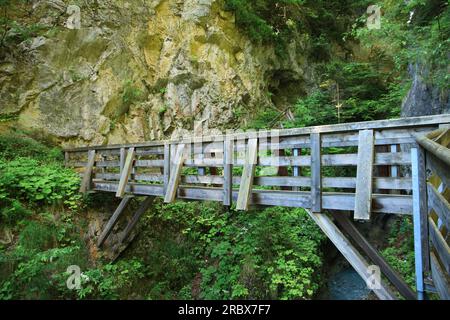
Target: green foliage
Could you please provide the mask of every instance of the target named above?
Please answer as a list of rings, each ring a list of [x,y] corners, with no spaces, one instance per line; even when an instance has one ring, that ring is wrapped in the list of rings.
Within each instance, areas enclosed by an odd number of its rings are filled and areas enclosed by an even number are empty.
[[[47,29],[37,22],[33,22],[30,18],[30,12],[29,10],[31,2],[30,0],[17,0],[13,1],[9,0],[0,0],[0,46],[20,43],[38,35]]]
[[[141,89],[134,84],[132,80],[127,80],[124,85],[123,87],[122,94],[122,101],[124,105],[129,106],[141,100],[143,96],[143,93]]]
[[[110,263],[104,265],[98,268],[94,268],[83,271],[81,284],[81,288],[76,290],[76,298],[81,299],[91,299],[95,298],[108,299],[116,299],[120,298],[120,292],[123,294],[130,294],[133,290],[134,286],[145,277],[146,272],[146,268],[141,260],[134,258],[130,260],[122,260],[114,264]],[[71,276],[66,271],[60,275],[61,290],[66,291],[68,296],[74,292],[67,291],[64,280]]]
[[[146,279],[152,289],[146,296],[151,299],[290,299],[307,299],[313,297],[319,286],[322,260],[320,247],[324,237],[302,209],[270,208],[260,211],[251,211],[243,215],[233,211],[225,211],[220,204],[204,202],[178,202],[166,205],[157,199],[150,215],[146,216],[143,225],[152,226],[141,231],[139,248],[134,248],[133,254],[144,255],[144,264],[151,264]],[[147,250],[150,245],[153,250]]]
[[[342,34],[349,29],[352,23],[352,18],[358,12],[367,8],[368,1],[360,1],[340,0],[336,1],[316,0],[285,0],[281,1],[273,0],[225,0],[225,9],[235,12],[237,25],[255,42],[274,45],[280,55],[286,54],[287,46],[295,35],[308,34],[311,41],[311,55],[317,60],[328,59],[328,45],[331,41],[342,42]]]
[[[390,230],[389,243],[389,247],[385,249],[381,252],[388,263],[397,271],[401,274],[409,286],[415,289],[415,274],[414,253],[413,230],[412,220],[409,216],[396,222]]]
[[[76,173],[57,164],[41,164],[36,160],[28,158],[18,158],[8,162],[0,161],[0,199],[10,199],[14,198],[30,204],[63,204],[72,209],[76,209],[81,196],[78,194],[78,190],[80,181],[79,177]]]
[[[448,88],[449,77],[448,68],[448,53],[450,49],[450,9],[446,0],[417,0],[408,2],[384,0],[379,2],[383,9],[383,16],[380,30],[369,30],[364,26],[365,16],[361,17],[360,23],[355,25],[353,35],[369,48],[383,50],[385,54],[392,57],[397,71],[406,72],[408,64],[417,64],[422,65],[429,71],[424,73],[426,80],[444,89]]]
[[[5,135],[0,135],[0,159],[8,160],[12,160],[16,158],[27,157],[31,157],[37,160],[50,162],[63,160],[63,158],[61,150],[57,148],[53,148],[25,135],[17,133],[12,133]]]
[[[66,285],[66,279],[59,276],[71,265],[78,265],[82,268],[86,262],[86,252],[78,246],[58,247],[53,248],[43,251],[30,251],[20,246],[11,254],[0,253],[0,265],[3,269],[8,264],[13,264],[13,271],[0,285],[0,299],[52,299],[64,297],[64,291],[61,291],[61,287]]]

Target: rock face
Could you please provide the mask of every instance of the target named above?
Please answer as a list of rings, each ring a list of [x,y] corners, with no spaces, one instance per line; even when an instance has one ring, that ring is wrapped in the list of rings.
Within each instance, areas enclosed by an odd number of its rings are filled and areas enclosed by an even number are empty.
[[[299,39],[292,42],[287,57],[281,59],[276,56],[273,49],[252,44],[236,27],[233,13],[223,11],[221,1],[203,0],[93,1],[79,7],[78,13],[70,1],[34,1],[33,14],[47,30],[40,36],[23,42],[14,50],[4,53],[0,65],[0,115],[17,115],[14,126],[41,131],[57,139],[64,145],[89,145],[134,142],[166,138],[184,129],[190,130],[199,125],[204,129],[237,127],[242,120],[239,115],[242,110],[251,113],[259,107],[283,103],[283,98],[272,101],[271,93],[286,90],[300,95],[308,90],[313,78],[312,69],[304,54],[306,50]]]
[[[405,99],[402,106],[402,116],[405,117],[432,115],[450,113],[450,98],[448,89],[444,90],[432,86],[426,83],[424,79],[428,72],[425,66],[418,65],[410,65],[409,69],[412,79],[412,86]]]

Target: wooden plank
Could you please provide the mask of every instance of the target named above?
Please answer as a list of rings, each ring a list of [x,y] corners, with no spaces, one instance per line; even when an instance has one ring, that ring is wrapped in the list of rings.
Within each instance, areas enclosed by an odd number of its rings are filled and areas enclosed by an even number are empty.
[[[79,191],[82,193],[86,193],[91,188],[92,174],[95,161],[96,154],[96,150],[90,150],[88,153],[88,159],[83,176],[83,177]]]
[[[450,230],[450,205],[443,195],[441,195],[431,183],[427,183],[428,197],[428,209],[432,209],[435,211],[439,218],[446,227],[447,230]]]
[[[294,192],[290,191],[266,190],[253,189],[250,204],[258,205],[311,208],[311,199],[309,191]],[[373,194],[373,213],[382,213],[406,215],[410,215],[412,211],[412,200],[411,196],[405,195]],[[223,202],[223,188],[184,186],[179,186],[179,198],[183,199],[216,201]],[[322,192],[322,203],[323,209],[341,210],[346,211],[353,210],[355,194],[336,192]],[[164,196],[163,185],[150,184],[129,183],[125,191],[138,195],[147,195]],[[112,192],[116,192],[117,188],[117,182],[112,182],[104,181],[98,182],[94,181],[94,190],[99,191]],[[238,191],[233,189],[233,200],[237,200]]]
[[[391,282],[397,289],[403,297],[409,300],[416,300],[416,295],[404,280],[401,275],[392,268],[378,252],[366,239],[359,231],[351,221],[344,214],[331,211],[332,215],[338,223],[358,245],[371,260],[374,264],[379,266],[381,271]]]
[[[124,166],[125,166],[126,156],[126,150],[125,148],[121,148],[120,151],[120,156],[119,154],[120,160],[119,159],[120,174],[124,173],[123,172]]]
[[[164,160],[162,159],[158,159],[156,160],[136,160],[135,163],[134,167],[156,167],[163,168],[164,166]]]
[[[439,295],[442,300],[450,300],[450,283],[448,275],[441,267],[437,258],[433,252],[430,253],[431,271],[434,285]]]
[[[437,143],[430,139],[429,139],[425,136],[416,135],[416,139],[419,144],[429,152],[430,152],[446,164],[446,166],[450,166],[450,149],[447,148]]]
[[[248,210],[250,196],[252,191],[253,184],[253,180],[257,161],[258,151],[258,138],[253,138],[248,140],[248,147],[245,160],[245,164],[243,170],[237,203],[236,208],[238,210]]]
[[[337,227],[329,217],[322,213],[314,213],[309,210],[306,210],[309,215],[333,243],[336,247],[366,283],[370,281],[371,274],[369,274],[369,264],[360,253],[356,250],[352,244]],[[379,289],[374,289],[373,291],[380,300],[396,300],[395,296],[381,278],[380,281]]]
[[[423,154],[422,149],[412,148],[411,151],[412,164],[413,196],[413,215],[414,237],[415,268],[416,282],[416,287],[418,294],[418,298],[422,301],[424,290],[424,274],[427,269],[427,255],[429,251],[427,248],[428,244],[427,233],[427,222],[423,220],[423,216],[427,217],[428,213],[426,197],[426,187],[424,188],[426,182],[426,178],[423,165],[424,165]]]
[[[359,132],[358,158],[357,171],[356,190],[354,214],[354,219],[363,220],[369,220],[372,206],[372,185],[374,154],[374,136],[372,130],[364,130]]]
[[[420,234],[420,242],[422,257],[422,264],[424,273],[430,271],[429,255],[428,254],[430,250],[429,248],[428,225],[428,214],[429,212],[427,196],[427,176],[425,158],[425,153],[424,149],[417,146],[417,148],[411,148],[411,153],[412,165],[411,170],[412,174],[413,198],[413,219],[415,219],[415,225],[418,229],[414,230]]]
[[[130,202],[133,197],[134,196],[125,196],[122,200],[110,219],[105,226],[98,240],[97,245],[99,247],[101,247],[106,239],[109,235],[118,221],[120,217]]]
[[[125,189],[128,183],[131,173],[133,167],[133,163],[135,154],[135,150],[132,146],[132,148],[129,148],[127,154],[123,169],[121,173],[121,176],[116,194],[116,197],[123,197],[125,193]]]
[[[446,186],[450,186],[450,170],[448,170],[448,166],[442,161],[427,151],[426,156],[426,163],[428,168],[439,177],[439,178]]]
[[[429,217],[428,219],[430,239],[434,246],[438,257],[442,263],[443,267],[449,275],[450,273],[450,249],[446,241],[436,225],[433,220]]]
[[[174,157],[172,166],[170,170],[170,175],[169,182],[165,194],[164,203],[170,203],[175,200],[178,187],[182,171],[182,168],[187,156],[185,150],[186,144],[179,144],[176,153]]]
[[[166,143],[164,146],[164,165],[163,169],[164,179],[164,193],[166,193],[169,184],[170,176],[170,161],[171,163],[170,156],[170,144]]]
[[[155,197],[146,197],[139,207],[126,227],[121,237],[120,242],[121,243],[123,244],[125,242],[136,225],[139,219],[148,209],[153,202],[154,198]]]
[[[322,212],[322,197],[321,164],[321,138],[319,133],[313,133],[310,135],[311,145],[311,208],[312,212]]]
[[[300,175],[300,167],[298,166],[293,166],[293,176],[295,177],[299,177]],[[292,150],[293,154],[293,157],[297,157],[301,155],[301,149],[296,148]],[[296,186],[292,186],[292,190],[294,191],[298,191],[300,189]]]
[[[261,177],[254,177],[254,185],[279,187],[284,186],[289,186],[294,188],[301,187],[310,187],[311,183],[311,177],[289,177],[267,176],[263,176]],[[399,178],[377,177],[373,178],[374,188],[390,190],[411,190],[412,186],[411,178]],[[322,177],[322,188],[339,188],[352,189],[356,188],[356,178],[352,177]],[[184,183],[197,184],[224,184],[224,177],[211,175],[205,176],[186,175],[181,177],[181,181]],[[137,174],[132,177],[137,181],[160,182],[164,182],[165,175],[151,174]],[[101,180],[120,180],[120,174],[108,173],[103,174],[98,173],[94,175],[94,179]],[[241,177],[237,176],[232,177],[233,184],[238,185],[241,181]]]
[[[223,189],[224,193],[223,200],[223,204],[226,206],[231,206],[232,202],[232,194],[233,178],[232,173],[233,167],[234,145],[232,140],[224,140],[224,168]]]

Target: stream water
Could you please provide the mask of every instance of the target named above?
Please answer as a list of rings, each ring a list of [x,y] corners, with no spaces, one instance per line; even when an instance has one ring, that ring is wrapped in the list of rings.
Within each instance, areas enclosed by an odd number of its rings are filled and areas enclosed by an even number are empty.
[[[335,300],[365,300],[369,298],[370,291],[367,287],[365,282],[357,273],[352,267],[347,267],[333,274],[331,274],[327,281],[327,285],[322,297],[322,299]]]

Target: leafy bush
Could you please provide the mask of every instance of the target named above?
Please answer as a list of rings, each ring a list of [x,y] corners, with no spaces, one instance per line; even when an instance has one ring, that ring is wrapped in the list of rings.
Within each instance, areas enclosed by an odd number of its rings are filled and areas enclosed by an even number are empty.
[[[72,209],[76,209],[81,198],[78,192],[80,179],[76,173],[57,164],[41,164],[36,160],[28,158],[18,158],[14,160],[7,162],[0,160],[0,200],[13,198],[24,201],[28,203],[45,204],[63,204]]]
[[[324,237],[303,210],[274,207],[259,211],[250,211],[244,215],[233,211],[226,212],[218,203],[178,202],[164,206],[157,200],[153,213],[147,217],[146,225],[152,225],[151,230],[145,231],[145,239],[151,239],[150,244],[142,245],[142,251],[150,245],[154,248],[149,257],[152,263],[152,268],[149,274],[154,288],[150,294],[151,298],[181,298],[228,299],[297,299],[313,297],[319,287],[321,266],[320,246]]]
[[[27,157],[31,157],[37,160],[54,161],[60,161],[63,159],[61,149],[50,147],[34,139],[22,134],[16,133],[12,133],[5,135],[0,135],[0,159],[7,160],[12,160],[16,158]]]

